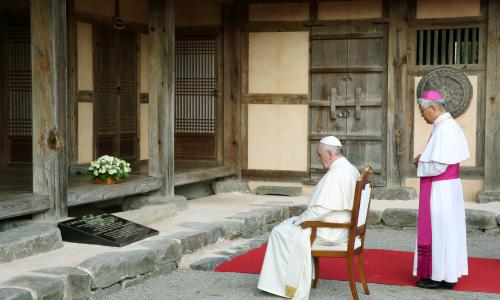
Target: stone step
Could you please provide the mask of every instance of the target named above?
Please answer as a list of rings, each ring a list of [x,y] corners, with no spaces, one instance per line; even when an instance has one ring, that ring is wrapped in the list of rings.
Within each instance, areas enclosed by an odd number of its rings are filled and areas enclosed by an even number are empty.
[[[302,194],[302,187],[296,186],[258,186],[256,189],[256,194],[261,195],[274,195],[289,196],[293,197],[294,196],[301,196]]]
[[[139,224],[147,226],[154,223],[158,222],[176,215],[177,209],[175,203],[169,203],[167,204],[151,205],[142,207],[138,209],[136,209],[115,213],[112,214],[120,217]]]
[[[56,249],[64,247],[63,246],[61,235],[55,224],[33,222],[33,223],[23,226],[10,229],[0,232],[0,263],[4,263]]]

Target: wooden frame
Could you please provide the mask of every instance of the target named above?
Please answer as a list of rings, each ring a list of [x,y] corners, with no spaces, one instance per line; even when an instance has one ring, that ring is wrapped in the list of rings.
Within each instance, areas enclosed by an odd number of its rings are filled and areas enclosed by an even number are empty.
[[[1,47],[0,52],[0,118],[1,116],[0,125],[0,167],[6,168],[13,167],[27,167],[31,166],[31,162],[15,162],[11,161],[10,152],[10,148],[11,144],[8,135],[9,105],[7,85],[6,83],[7,79],[7,63],[5,53],[3,51],[4,47]],[[5,29],[7,24],[25,25],[29,28],[30,18],[29,6],[26,10],[10,10],[0,11],[0,17],[2,20],[0,27],[0,33],[2,36],[0,42],[4,43],[6,36]],[[18,138],[16,140],[32,144],[32,135]]]
[[[319,280],[319,272],[320,268],[319,257],[342,258],[346,258],[348,266],[349,283],[353,299],[357,300],[359,299],[355,282],[354,269],[354,256],[358,255],[358,265],[360,278],[366,295],[369,295],[369,291],[364,270],[364,264],[363,253],[366,229],[367,227],[367,219],[363,225],[358,227],[359,210],[360,210],[362,192],[365,190],[367,185],[372,186],[371,182],[372,168],[368,165],[364,170],[361,177],[356,183],[355,192],[351,217],[351,221],[347,223],[333,223],[318,221],[307,221],[300,224],[302,229],[311,228],[311,234],[310,239],[312,248],[317,236],[317,228],[345,228],[349,230],[348,237],[347,247],[345,251],[337,250],[311,250],[311,256],[313,257],[315,274],[311,287],[316,288]],[[366,218],[370,209],[371,195],[369,195]],[[355,249],[355,239],[360,238],[360,246]]]
[[[486,75],[487,61],[486,63],[487,41],[487,13],[485,0],[481,0],[481,16],[477,17],[452,18],[442,19],[416,19],[416,0],[408,0],[409,4],[408,9],[409,14],[408,18],[407,37],[407,71],[404,79],[406,82],[406,102],[405,100],[406,110],[405,117],[407,118],[405,125],[410,136],[408,140],[405,139],[404,168],[406,177],[416,177],[416,171],[413,166],[414,148],[414,138],[415,129],[413,125],[414,113],[413,109],[414,105],[413,100],[416,87],[414,81],[414,76],[422,76],[434,69],[441,66],[450,66],[458,68],[464,71],[466,75],[474,75],[478,76],[477,98],[476,133],[476,165],[460,167],[463,177],[476,177],[484,174],[485,123],[480,121],[485,119],[485,102],[480,100],[485,98],[487,77]],[[455,28],[479,28],[479,41],[478,64],[417,65],[416,64],[416,31],[430,29],[452,29]]]
[[[211,26],[197,26],[195,27],[183,27],[176,29],[176,40],[185,39],[214,39],[216,46],[215,62],[216,72],[216,103],[217,105],[215,113],[215,131],[213,155],[197,156],[194,158],[188,155],[184,156],[176,154],[175,161],[180,163],[197,162],[205,162],[211,165],[223,165],[224,153],[223,145],[225,130],[231,130],[230,127],[224,125],[225,113],[224,104],[225,106],[225,95],[224,86],[225,81],[224,74],[224,54],[226,49],[224,49],[224,33],[220,28]],[[202,134],[180,133],[176,133],[175,137],[179,140],[183,139],[187,141],[198,135],[201,141],[208,140],[208,134],[206,137]],[[208,144],[202,144],[194,146],[203,149]],[[230,109],[228,113],[232,111]]]

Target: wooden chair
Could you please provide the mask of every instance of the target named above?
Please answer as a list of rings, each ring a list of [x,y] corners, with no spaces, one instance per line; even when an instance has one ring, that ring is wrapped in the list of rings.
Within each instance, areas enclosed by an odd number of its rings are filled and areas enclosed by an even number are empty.
[[[364,271],[363,252],[366,229],[366,222],[371,200],[371,177],[374,169],[367,165],[356,184],[351,221],[348,223],[332,223],[317,221],[309,221],[301,223],[301,228],[311,228],[311,254],[313,258],[315,269],[315,276],[312,283],[312,287],[316,288],[319,278],[319,272],[320,268],[319,261],[319,257],[342,257],[347,258],[347,264],[350,287],[353,299],[359,300],[354,275],[354,255],[358,256],[359,275],[366,295],[370,295]],[[321,227],[326,228],[348,228],[349,234],[347,245],[331,246],[318,245],[315,242],[317,234],[317,228]]]

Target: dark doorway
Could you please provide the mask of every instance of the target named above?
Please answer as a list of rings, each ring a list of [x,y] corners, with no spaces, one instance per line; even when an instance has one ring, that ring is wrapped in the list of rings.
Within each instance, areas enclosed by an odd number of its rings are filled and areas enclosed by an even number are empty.
[[[216,161],[218,157],[219,121],[221,116],[217,90],[219,82],[218,46],[219,40],[217,36],[176,36],[175,57],[175,148],[176,163],[180,160],[191,161]]]
[[[120,31],[102,27],[95,27],[94,75],[95,87],[94,124],[95,124],[94,141],[95,148],[93,153],[97,156],[112,155],[131,162],[137,161],[138,151],[137,137],[138,101],[137,62],[138,44],[136,32]]]
[[[2,17],[0,23],[0,65],[0,114],[1,118],[0,123],[1,130],[0,135],[1,140],[0,144],[2,149],[0,151],[2,165],[19,164],[31,164],[32,160],[32,129],[31,72],[31,45],[29,16],[27,12],[25,13],[11,13],[7,16],[0,14]]]

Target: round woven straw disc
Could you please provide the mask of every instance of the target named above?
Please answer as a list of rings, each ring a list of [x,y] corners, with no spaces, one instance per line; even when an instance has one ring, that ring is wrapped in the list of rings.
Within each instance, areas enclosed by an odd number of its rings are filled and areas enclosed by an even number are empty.
[[[471,102],[472,96],[472,85],[471,83],[463,71],[450,67],[440,67],[431,71],[424,76],[419,83],[417,89],[417,95],[419,98],[423,91],[430,90],[438,90],[444,95],[446,104],[447,111],[455,118],[463,114],[468,108]]]

